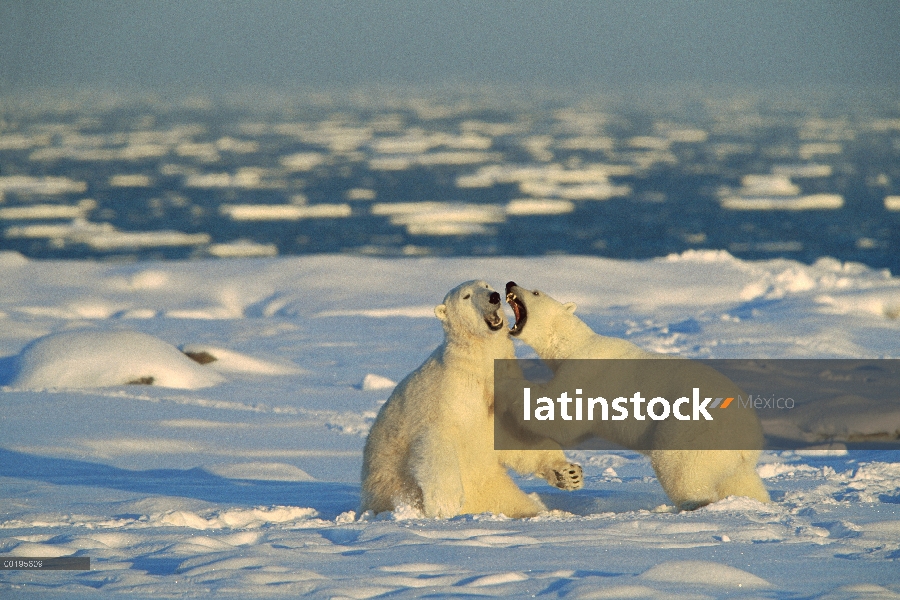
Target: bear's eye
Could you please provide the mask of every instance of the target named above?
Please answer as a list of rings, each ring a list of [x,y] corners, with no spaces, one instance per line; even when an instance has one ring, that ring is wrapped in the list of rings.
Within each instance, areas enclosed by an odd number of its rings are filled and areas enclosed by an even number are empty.
[[[538,296],[540,295],[539,291],[533,291],[533,295]]]
[[[463,298],[464,300],[468,300],[471,296],[471,294],[466,294]]]

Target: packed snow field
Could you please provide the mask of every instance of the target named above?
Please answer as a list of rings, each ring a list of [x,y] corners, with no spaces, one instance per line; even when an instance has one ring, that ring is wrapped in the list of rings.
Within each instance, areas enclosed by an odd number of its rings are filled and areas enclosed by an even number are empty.
[[[900,349],[900,279],[864,266],[823,258],[811,266],[782,259],[749,263],[712,250],[643,261],[575,257],[382,259],[331,255],[125,264],[32,261],[14,253],[0,253],[0,556],[88,556],[91,571],[1,571],[0,596],[83,598],[117,595],[132,597],[369,597],[760,598],[900,598],[900,452],[842,450],[765,452],[758,468],[774,500],[769,505],[732,497],[692,512],[675,512],[644,457],[632,452],[571,451],[567,455],[584,466],[585,489],[564,493],[535,478],[516,480],[552,509],[536,518],[521,520],[486,514],[430,521],[409,508],[377,516],[357,513],[362,450],[367,430],[395,383],[420,364],[444,335],[432,309],[453,286],[480,277],[499,289],[510,279],[579,305],[578,314],[598,332],[628,339],[649,350],[706,358],[899,358]],[[171,347],[216,360],[200,366]],[[104,335],[71,334],[31,343],[49,334],[90,330]]]

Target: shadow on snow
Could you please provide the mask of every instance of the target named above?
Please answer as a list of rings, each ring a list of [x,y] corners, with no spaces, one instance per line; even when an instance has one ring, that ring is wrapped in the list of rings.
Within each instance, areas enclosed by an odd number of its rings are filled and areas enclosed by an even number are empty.
[[[344,483],[314,481],[294,482],[226,479],[197,468],[186,470],[173,469],[129,470],[102,464],[72,459],[43,457],[0,448],[0,476],[39,481],[59,485],[99,487],[137,493],[191,498],[216,503],[247,506],[276,505],[311,507],[318,511],[320,517],[329,520],[346,511],[358,509],[360,487]]]

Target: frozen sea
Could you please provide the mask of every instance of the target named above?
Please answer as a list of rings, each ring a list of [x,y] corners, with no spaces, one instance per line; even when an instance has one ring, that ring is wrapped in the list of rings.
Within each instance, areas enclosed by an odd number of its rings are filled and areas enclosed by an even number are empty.
[[[766,451],[758,467],[774,502],[729,498],[692,512],[675,512],[644,457],[634,452],[569,451],[585,470],[585,489],[565,493],[532,478],[516,479],[552,510],[533,519],[515,520],[486,513],[432,521],[409,509],[377,517],[357,514],[362,447],[369,427],[395,383],[420,364],[443,337],[432,309],[452,286],[480,277],[500,290],[508,279],[578,304],[578,314],[598,332],[627,339],[649,350],[700,358],[900,358],[900,279],[896,275],[900,126],[896,102],[865,98],[848,105],[824,97],[775,104],[744,96],[650,109],[620,100],[498,96],[379,94],[166,99],[89,95],[6,101],[0,122],[0,226],[0,556],[90,557],[91,571],[0,571],[0,597],[418,598],[428,597],[900,599],[900,452],[879,450]],[[21,352],[42,335],[70,331],[139,332],[178,349],[207,352],[219,359],[185,376],[183,363],[164,352],[98,336],[95,349],[64,360],[51,354],[39,364],[42,380],[22,378]],[[110,373],[141,359],[158,385],[110,385]],[[899,408],[883,414],[886,428],[900,420]]]
[[[900,109],[895,92],[753,92],[670,89],[630,95],[606,90],[575,93],[449,87],[445,89],[373,89],[225,94],[47,93],[0,97],[0,247],[35,258],[93,258],[123,260],[214,256],[337,253],[382,256],[534,256],[564,254],[633,259],[657,257],[692,249],[720,249],[744,259],[790,258],[810,264],[823,255],[900,272]]]

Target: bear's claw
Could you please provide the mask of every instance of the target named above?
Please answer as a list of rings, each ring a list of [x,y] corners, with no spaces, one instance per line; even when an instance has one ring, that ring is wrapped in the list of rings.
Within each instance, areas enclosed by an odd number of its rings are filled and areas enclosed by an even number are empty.
[[[571,463],[561,470],[554,470],[553,472],[556,477],[556,481],[551,483],[560,489],[572,491],[583,488],[583,471],[581,466],[575,463]]]

